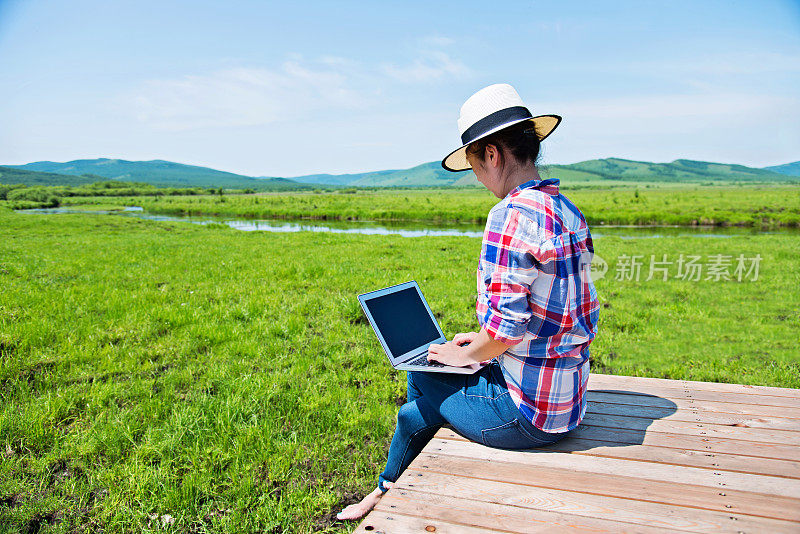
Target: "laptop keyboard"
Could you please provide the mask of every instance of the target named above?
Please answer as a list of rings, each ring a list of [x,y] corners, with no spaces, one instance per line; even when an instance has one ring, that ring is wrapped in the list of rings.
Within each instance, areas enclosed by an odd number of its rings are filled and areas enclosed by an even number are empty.
[[[405,362],[405,365],[410,365],[432,367],[445,367],[445,364],[435,361],[427,361],[427,353],[425,353],[415,359],[411,360],[412,361]]]

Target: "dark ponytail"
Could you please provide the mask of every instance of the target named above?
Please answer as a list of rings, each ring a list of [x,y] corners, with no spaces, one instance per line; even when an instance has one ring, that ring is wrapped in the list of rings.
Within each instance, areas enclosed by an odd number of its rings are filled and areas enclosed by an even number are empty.
[[[484,138],[471,143],[467,148],[467,153],[480,158],[484,158],[486,147],[491,144],[511,153],[518,163],[523,164],[529,162],[536,165],[539,157],[540,149],[540,139],[531,121],[524,121],[494,133]]]

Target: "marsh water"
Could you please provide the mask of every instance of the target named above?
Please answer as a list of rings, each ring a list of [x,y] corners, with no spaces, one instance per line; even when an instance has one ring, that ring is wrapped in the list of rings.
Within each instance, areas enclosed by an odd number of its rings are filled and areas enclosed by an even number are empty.
[[[18,210],[18,213],[59,214],[70,213],[104,214],[134,217],[157,221],[179,221],[202,225],[215,224],[222,224],[241,231],[286,232],[299,232],[303,231],[354,234],[379,235],[398,235],[406,237],[439,236],[460,236],[478,238],[483,237],[483,224],[439,224],[431,222],[369,221],[336,221],[269,219],[258,219],[206,216],[185,216],[165,215],[146,212],[140,207],[130,206],[119,210],[92,210],[76,208],[57,208]],[[591,225],[592,237],[614,236],[626,239],[672,237],[715,238],[762,234],[780,234],[800,236],[800,228],[772,228],[768,229],[737,227],[697,226],[639,226]]]

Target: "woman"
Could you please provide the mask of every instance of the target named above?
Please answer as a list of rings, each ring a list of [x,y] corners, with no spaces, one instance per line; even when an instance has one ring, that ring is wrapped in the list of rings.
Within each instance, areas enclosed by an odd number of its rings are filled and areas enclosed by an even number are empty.
[[[490,362],[474,375],[416,372],[407,372],[407,401],[400,409],[385,471],[379,476],[377,488],[359,503],[346,507],[337,517],[341,519],[358,519],[369,511],[445,422],[465,437],[488,446],[509,449],[527,449],[555,443],[579,424],[586,410],[585,392],[589,373],[589,346],[595,335],[599,308],[589,269],[594,246],[583,213],[558,191],[559,180],[541,178],[536,167],[541,141],[555,129],[561,119],[553,114],[533,117],[511,85],[499,84],[484,88],[465,101],[458,123],[463,146],[448,155],[441,164],[449,171],[473,170],[478,180],[501,200],[488,214],[477,274],[477,315],[481,331],[457,334],[451,342],[429,346],[429,359],[460,367],[479,362]]]

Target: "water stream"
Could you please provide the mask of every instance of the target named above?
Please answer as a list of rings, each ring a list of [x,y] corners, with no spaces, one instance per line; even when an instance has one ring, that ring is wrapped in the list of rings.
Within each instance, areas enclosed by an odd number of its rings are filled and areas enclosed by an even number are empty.
[[[207,216],[186,216],[164,215],[145,212],[141,207],[130,206],[115,211],[59,208],[17,210],[18,213],[58,214],[73,213],[107,214],[121,216],[129,216],[158,221],[180,221],[203,225],[212,224],[222,224],[241,231],[290,232],[306,231],[351,234],[382,235],[399,235],[405,237],[440,236],[459,236],[479,238],[483,235],[483,224],[438,224],[430,222],[336,221],[261,219]],[[800,236],[800,228],[772,228],[768,229],[733,227],[695,226],[642,226],[592,225],[591,229],[593,237],[616,236],[624,239],[674,237],[715,238],[762,234],[783,234]]]

